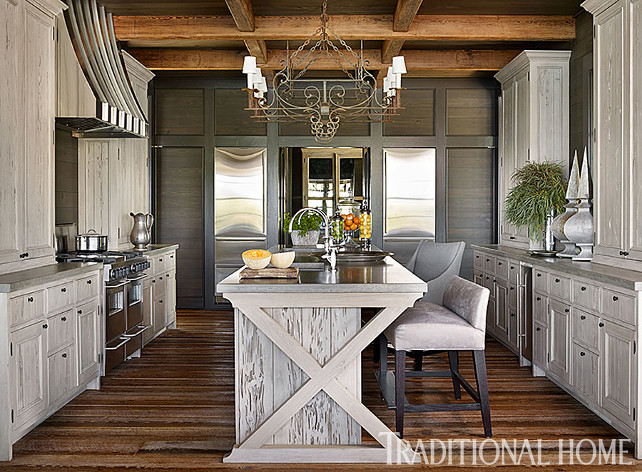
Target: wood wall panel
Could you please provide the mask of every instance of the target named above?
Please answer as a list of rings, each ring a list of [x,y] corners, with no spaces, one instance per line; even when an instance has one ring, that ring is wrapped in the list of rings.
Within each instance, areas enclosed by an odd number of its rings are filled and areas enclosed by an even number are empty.
[[[237,89],[218,89],[215,93],[215,134],[221,136],[243,136],[248,135],[253,136],[262,135],[266,135],[267,131],[266,123],[259,122],[251,118],[251,112],[243,109],[247,107],[247,92]]]
[[[178,307],[199,305],[203,307],[204,285],[203,204],[203,149],[196,147],[169,147],[158,150],[156,156],[156,242],[161,243],[177,243],[181,246],[177,254],[177,303]]]
[[[383,128],[384,136],[434,136],[434,89],[410,89],[402,91],[402,96],[401,103],[404,108],[399,111],[399,115],[395,117],[394,121],[384,123]]]
[[[57,129],[55,143],[55,224],[61,224],[78,223],[78,140],[72,137],[70,132]]]
[[[497,94],[495,90],[483,89],[453,89],[447,90],[446,102],[447,120],[447,134],[450,136],[475,136],[494,135],[496,128],[496,106]]]
[[[203,89],[159,89],[156,93],[156,124],[155,134],[162,135],[204,135],[204,116]]]

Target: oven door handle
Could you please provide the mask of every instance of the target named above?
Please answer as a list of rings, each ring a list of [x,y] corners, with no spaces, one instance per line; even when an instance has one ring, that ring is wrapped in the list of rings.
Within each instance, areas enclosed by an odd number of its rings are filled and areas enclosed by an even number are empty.
[[[128,333],[123,334],[124,337],[133,338],[137,336],[143,332],[150,328],[150,326],[143,325],[139,325],[135,327],[139,329],[135,334],[126,334]]]
[[[107,284],[105,287],[107,288],[105,289],[114,289],[122,287],[128,284],[128,282],[121,282],[121,283],[115,285],[111,285]]]
[[[137,277],[127,277],[127,281],[131,282],[135,281],[142,280],[142,279],[147,277],[147,274],[143,274]]]
[[[111,351],[116,350],[125,345],[130,339],[130,337],[121,336],[120,338],[122,342],[117,345],[113,347],[106,347],[105,350],[107,351]]]

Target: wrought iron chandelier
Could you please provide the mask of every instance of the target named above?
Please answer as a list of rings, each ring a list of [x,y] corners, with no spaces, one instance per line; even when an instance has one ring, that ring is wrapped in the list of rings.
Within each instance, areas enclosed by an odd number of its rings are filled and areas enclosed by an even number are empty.
[[[367,69],[371,62],[363,57],[363,41],[358,54],[328,25],[327,0],[322,3],[321,27],[296,50],[290,55],[288,42],[287,57],[279,63],[284,67],[273,76],[271,91],[267,85],[267,81],[253,56],[246,56],[244,60],[243,73],[247,75],[248,110],[252,112],[252,118],[264,122],[305,122],[310,124],[311,132],[318,143],[330,143],[342,122],[355,121],[391,121],[401,107],[401,75],[407,72],[403,55],[394,57],[383,84],[382,94],[378,96],[375,78]],[[345,74],[346,78],[306,78],[311,65],[325,57],[338,65]]]

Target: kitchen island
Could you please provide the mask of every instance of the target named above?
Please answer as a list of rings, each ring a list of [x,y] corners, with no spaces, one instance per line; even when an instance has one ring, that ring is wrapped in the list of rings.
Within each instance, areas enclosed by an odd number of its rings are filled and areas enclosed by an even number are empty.
[[[298,279],[240,279],[240,270],[220,282],[216,290],[232,303],[235,313],[235,392],[236,446],[223,462],[249,463],[254,462],[385,462],[408,447],[361,402],[361,352],[391,323],[425,293],[427,284],[388,256],[382,263],[339,264],[335,273],[324,267],[301,269]],[[379,308],[378,313],[362,327],[361,309],[366,307]],[[362,428],[380,444],[361,446]]]

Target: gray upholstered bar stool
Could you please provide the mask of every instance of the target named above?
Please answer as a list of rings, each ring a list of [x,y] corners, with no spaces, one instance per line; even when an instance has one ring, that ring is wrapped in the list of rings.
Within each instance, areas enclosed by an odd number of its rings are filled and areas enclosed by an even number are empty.
[[[385,338],[381,344],[390,342],[395,350],[395,393],[396,427],[397,433],[403,438],[404,411],[415,412],[481,410],[483,424],[486,437],[492,437],[487,377],[485,359],[485,332],[487,307],[490,293],[488,289],[456,276],[451,279],[445,291],[442,305],[421,301],[416,302],[414,306],[408,309],[391,325],[384,332]],[[451,403],[422,405],[406,404],[405,395],[405,376],[418,377],[451,377],[456,400],[461,398],[461,386],[473,399],[474,403]],[[406,351],[448,351],[450,366],[450,371],[406,371]],[[459,374],[458,351],[472,351],[477,385],[477,391]],[[380,377],[386,378],[386,361],[382,359]]]

